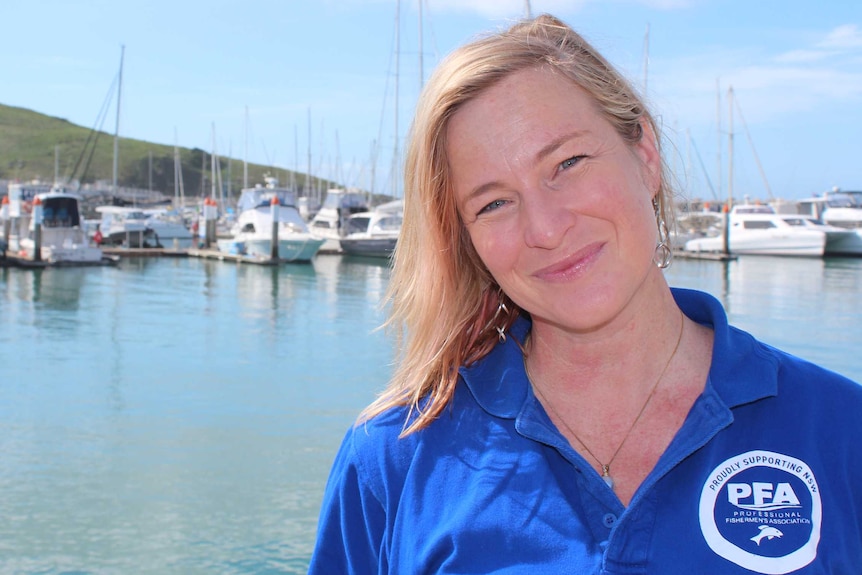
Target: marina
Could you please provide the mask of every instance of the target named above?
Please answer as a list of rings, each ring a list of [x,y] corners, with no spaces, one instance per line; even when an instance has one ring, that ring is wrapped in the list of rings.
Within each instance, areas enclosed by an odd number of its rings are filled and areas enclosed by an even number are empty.
[[[377,329],[386,317],[380,305],[390,277],[386,259],[320,254],[310,263],[259,266],[195,257],[164,257],[122,257],[116,266],[32,269],[0,268],[0,356],[4,383],[0,388],[0,561],[5,572],[27,574],[300,574],[306,571],[314,539],[317,514],[328,470],[346,428],[387,382],[394,354],[388,332]],[[862,338],[862,259],[741,256],[731,261],[677,258],[666,273],[671,285],[706,290],[723,301],[732,323],[768,342],[862,382],[862,365],[855,354]]]

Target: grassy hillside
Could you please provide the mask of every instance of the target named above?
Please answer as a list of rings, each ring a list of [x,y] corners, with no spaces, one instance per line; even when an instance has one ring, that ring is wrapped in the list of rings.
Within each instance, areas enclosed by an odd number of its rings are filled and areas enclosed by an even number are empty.
[[[0,179],[12,179],[53,181],[55,173],[55,148],[59,153],[59,176],[65,179],[76,179],[85,184],[101,180],[112,181],[114,135],[71,124],[66,120],[41,114],[30,110],[0,104]],[[152,189],[170,195],[174,195],[174,147],[121,137],[119,141],[118,185],[143,189]],[[186,196],[210,193],[210,155],[205,150],[181,148],[180,153],[184,188]],[[231,178],[230,188],[235,194],[242,187],[243,169],[241,160],[222,158],[220,164],[223,184],[227,185],[229,171]],[[272,174],[286,185],[290,180],[290,171],[256,164],[248,164],[249,184],[263,183],[264,174]],[[295,174],[298,185],[303,186],[306,178],[304,174]],[[330,186],[325,182],[322,189]]]

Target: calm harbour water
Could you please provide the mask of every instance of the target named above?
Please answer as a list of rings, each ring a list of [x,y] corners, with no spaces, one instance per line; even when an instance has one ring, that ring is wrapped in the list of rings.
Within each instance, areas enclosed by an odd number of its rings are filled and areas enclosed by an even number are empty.
[[[383,261],[321,255],[311,264],[262,267],[192,259],[125,259],[118,267],[0,271],[0,574],[265,574],[306,573],[318,509],[329,466],[346,427],[387,381],[393,356],[386,332],[375,330],[385,318],[378,306],[390,275]],[[672,285],[706,290],[723,300],[732,322],[768,342],[862,381],[862,362],[857,354],[862,340],[862,259],[828,259],[745,257],[730,263],[677,259],[666,273]]]

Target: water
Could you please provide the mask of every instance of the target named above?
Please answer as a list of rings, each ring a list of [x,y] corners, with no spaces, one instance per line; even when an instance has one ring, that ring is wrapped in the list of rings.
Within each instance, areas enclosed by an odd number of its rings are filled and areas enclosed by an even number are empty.
[[[389,278],[382,261],[319,255],[312,264],[262,267],[188,259],[127,259],[117,267],[0,271],[0,574],[299,574],[307,570],[319,505],[329,466],[346,427],[381,388],[391,371],[392,354],[386,332],[374,330],[385,318],[378,305]],[[856,355],[862,338],[862,260],[751,257],[732,262],[677,260],[667,272],[671,284],[710,291],[725,303],[732,321],[762,339],[862,381],[862,363]]]

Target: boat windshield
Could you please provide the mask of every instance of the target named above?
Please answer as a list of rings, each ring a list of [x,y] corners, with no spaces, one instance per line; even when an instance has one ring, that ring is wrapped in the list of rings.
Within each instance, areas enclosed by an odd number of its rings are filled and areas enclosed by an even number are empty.
[[[733,209],[739,214],[773,214],[776,212],[772,207],[764,205],[747,205],[743,206],[738,206]]]
[[[375,230],[388,231],[399,231],[401,227],[402,223],[402,216],[391,216],[389,217],[381,218],[375,226]]]
[[[855,198],[847,194],[837,194],[835,195],[830,195],[827,201],[828,206],[832,208],[853,208],[862,207],[862,204],[858,203]]]
[[[366,216],[354,216],[349,218],[347,224],[347,233],[362,233],[367,231],[370,220],[370,218]]]

